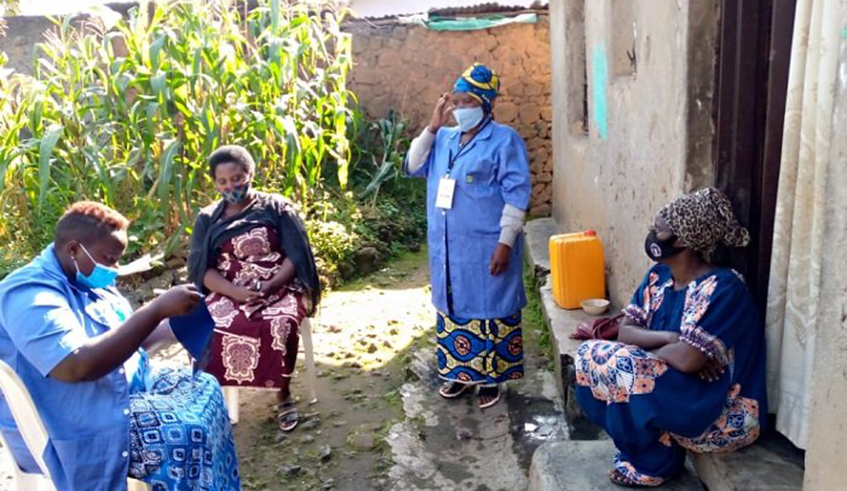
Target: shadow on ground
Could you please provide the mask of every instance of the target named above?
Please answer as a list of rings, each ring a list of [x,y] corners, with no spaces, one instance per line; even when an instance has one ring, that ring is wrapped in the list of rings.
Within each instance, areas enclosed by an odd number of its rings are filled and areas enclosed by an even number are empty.
[[[368,277],[327,294],[312,325],[318,376],[318,403],[308,404],[302,377],[296,377],[291,387],[301,414],[301,425],[286,435],[277,430],[274,415],[274,392],[248,389],[240,391],[240,422],[234,427],[245,491],[313,490],[365,491],[369,490],[438,491],[466,490],[515,491],[525,489],[532,451],[546,440],[564,438],[566,433],[548,355],[538,346],[543,342],[543,321],[534,302],[524,312],[526,379],[510,384],[503,401],[483,412],[472,395],[456,401],[445,401],[435,393],[440,382],[435,372],[434,341],[434,312],[431,305],[426,250],[403,257]],[[187,358],[178,346],[158,357],[182,363]]]

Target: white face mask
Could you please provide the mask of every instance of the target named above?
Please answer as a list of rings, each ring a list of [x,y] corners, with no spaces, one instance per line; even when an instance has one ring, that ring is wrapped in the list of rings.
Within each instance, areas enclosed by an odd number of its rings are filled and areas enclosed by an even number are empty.
[[[482,121],[484,114],[482,107],[476,106],[478,107],[464,108],[458,108],[453,111],[453,115],[457,122],[460,129],[463,133],[469,131],[477,126]]]

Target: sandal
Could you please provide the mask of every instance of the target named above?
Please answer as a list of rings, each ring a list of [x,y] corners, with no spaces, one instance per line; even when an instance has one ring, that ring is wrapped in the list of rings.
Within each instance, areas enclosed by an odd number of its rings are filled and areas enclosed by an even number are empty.
[[[471,385],[458,382],[444,382],[441,386],[438,392],[440,396],[446,399],[452,399],[457,398],[464,394],[471,386]]]
[[[619,486],[633,488],[644,488],[645,486],[639,484],[623,473],[619,470],[615,468],[609,472],[609,478],[612,483]]]
[[[494,406],[500,399],[501,394],[500,391],[499,386],[495,385],[496,386],[484,386],[480,387],[478,396],[479,404],[479,409],[485,409]],[[484,398],[491,398],[487,401],[484,401]]]
[[[277,418],[277,422],[279,430],[285,432],[290,432],[295,429],[299,422],[299,415],[293,401],[289,399],[283,402],[277,404],[277,410],[278,411]]]
[[[654,484],[645,484],[638,482],[617,468],[613,468],[609,473],[609,478],[612,483],[618,486],[632,488],[651,488],[660,486],[668,481],[670,479],[663,479],[659,480]]]

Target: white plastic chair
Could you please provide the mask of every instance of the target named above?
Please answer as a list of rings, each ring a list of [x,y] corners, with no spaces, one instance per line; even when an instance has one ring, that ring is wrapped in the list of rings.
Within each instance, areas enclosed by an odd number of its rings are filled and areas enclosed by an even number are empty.
[[[317,402],[316,384],[316,370],[314,358],[311,325],[310,319],[307,316],[302,322],[299,330],[303,343],[303,349],[305,357],[306,371],[306,383],[308,388],[309,398],[309,404],[313,404]],[[238,391],[239,387],[233,386],[223,386],[225,402],[232,425],[238,423],[239,419],[239,398]]]
[[[7,457],[14,467],[13,472],[14,480],[13,489],[21,491],[55,491],[48,469],[43,459],[43,453],[48,441],[48,434],[26,386],[8,364],[0,359],[0,389],[4,395],[19,431],[26,445],[42,473],[38,474],[26,473],[21,470],[15,461],[7,442],[0,436]],[[145,491],[151,489],[146,483],[132,479],[128,479],[128,491]]]

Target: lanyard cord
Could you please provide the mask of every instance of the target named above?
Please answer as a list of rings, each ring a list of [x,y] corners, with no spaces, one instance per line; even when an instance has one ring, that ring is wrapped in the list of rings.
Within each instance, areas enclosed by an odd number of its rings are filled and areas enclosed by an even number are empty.
[[[452,147],[450,150],[449,154],[447,171],[445,177],[449,177],[455,162],[464,152],[470,145],[473,141],[476,136],[479,135],[492,120],[492,118],[488,117],[480,128],[471,138],[467,143],[462,146],[454,158]]]

